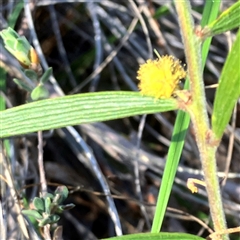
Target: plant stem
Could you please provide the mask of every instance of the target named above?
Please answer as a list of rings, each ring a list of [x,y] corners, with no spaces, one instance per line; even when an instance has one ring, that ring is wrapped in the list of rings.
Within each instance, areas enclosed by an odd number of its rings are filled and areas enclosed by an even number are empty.
[[[190,85],[192,101],[187,107],[187,109],[190,114],[194,129],[197,143],[199,149],[206,186],[209,202],[211,215],[213,222],[215,231],[217,232],[226,229],[226,223],[221,197],[220,188],[217,175],[217,171],[215,155],[217,147],[211,144],[212,136],[206,109],[206,101],[204,89],[202,73],[201,50],[201,42],[194,33],[194,26],[191,14],[191,7],[189,1],[183,1],[175,0],[176,9],[178,14],[180,27],[182,32],[182,36],[188,68],[188,72],[190,80]],[[228,236],[224,236],[223,239],[228,239]]]
[[[43,159],[43,135],[42,131],[38,131],[38,163],[40,179],[40,188],[41,186],[40,196],[43,197],[47,194],[47,184],[45,176],[44,164]],[[44,226],[43,229],[44,238],[47,240],[51,240],[50,227],[50,225],[48,224]]]
[[[47,185],[45,175],[44,165],[43,160],[43,140],[42,131],[38,131],[38,163],[40,179],[41,193],[42,197],[44,197],[46,195],[47,191]]]

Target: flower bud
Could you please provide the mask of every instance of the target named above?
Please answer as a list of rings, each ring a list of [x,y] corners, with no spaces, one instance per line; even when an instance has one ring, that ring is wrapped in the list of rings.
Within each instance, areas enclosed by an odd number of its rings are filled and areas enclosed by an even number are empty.
[[[8,28],[1,31],[0,35],[3,39],[5,48],[15,57],[24,68],[31,68],[32,64],[34,66],[39,64],[39,60],[35,50],[32,47],[24,36],[19,36],[17,32],[12,29],[13,28],[8,27]]]

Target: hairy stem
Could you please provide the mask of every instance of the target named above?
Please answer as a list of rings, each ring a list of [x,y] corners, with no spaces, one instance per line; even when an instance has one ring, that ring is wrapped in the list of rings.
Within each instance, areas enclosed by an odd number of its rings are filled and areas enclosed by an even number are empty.
[[[218,180],[215,155],[217,147],[211,144],[212,138],[211,129],[210,131],[209,122],[206,109],[206,101],[204,89],[202,73],[201,50],[201,43],[195,34],[193,20],[191,14],[191,7],[189,1],[181,1],[175,0],[175,3],[179,19],[180,29],[181,27],[182,36],[188,68],[188,72],[190,80],[191,102],[186,108],[190,114],[194,129],[202,163],[202,167],[206,184],[206,188],[208,195],[211,215],[213,222],[215,231],[217,232],[226,229],[226,223],[221,197],[220,188]],[[223,236],[223,239],[228,239],[228,236]]]

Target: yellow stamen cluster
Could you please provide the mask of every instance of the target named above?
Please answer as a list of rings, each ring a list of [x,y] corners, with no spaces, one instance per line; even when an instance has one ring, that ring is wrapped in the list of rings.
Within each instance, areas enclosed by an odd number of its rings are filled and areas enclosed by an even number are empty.
[[[179,60],[175,60],[173,56],[163,56],[156,60],[149,60],[144,64],[141,65],[139,69],[137,78],[140,82],[138,86],[140,91],[144,95],[151,96],[157,98],[169,98],[173,95],[174,91],[178,89],[180,80],[186,77],[186,72],[181,65]]]

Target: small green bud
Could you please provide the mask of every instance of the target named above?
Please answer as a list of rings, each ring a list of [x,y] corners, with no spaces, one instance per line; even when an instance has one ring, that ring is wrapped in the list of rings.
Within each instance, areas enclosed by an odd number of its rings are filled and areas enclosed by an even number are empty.
[[[37,55],[35,51],[24,36],[21,36],[11,28],[9,26],[8,28],[1,31],[0,35],[3,39],[5,48],[17,59],[22,66],[26,68],[30,68],[33,65],[35,65],[39,64],[39,60]]]

